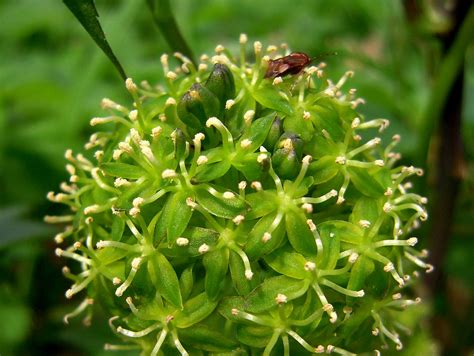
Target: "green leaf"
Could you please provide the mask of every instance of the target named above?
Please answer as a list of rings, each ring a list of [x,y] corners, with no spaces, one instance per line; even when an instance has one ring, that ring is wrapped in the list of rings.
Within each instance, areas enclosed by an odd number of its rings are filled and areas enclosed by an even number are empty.
[[[264,117],[259,118],[252,122],[250,129],[242,135],[242,136],[236,144],[236,149],[238,153],[245,152],[253,152],[261,146],[265,140],[275,118],[275,114],[273,113]],[[243,148],[240,143],[244,140],[250,140],[251,144],[247,147]]]
[[[185,328],[180,330],[179,333],[180,339],[198,349],[210,352],[225,352],[237,348],[239,344],[236,340],[232,339],[215,329],[201,324],[192,326],[192,328]]]
[[[319,99],[311,112],[312,114],[312,120],[318,132],[321,132],[322,129],[326,130],[334,141],[338,141],[342,142],[344,139],[345,132],[342,126],[342,124],[337,108],[338,104],[336,100],[332,98],[324,97]]]
[[[231,166],[230,160],[224,160],[219,162],[213,163],[209,163],[198,166],[195,177],[194,178],[199,182],[207,182],[212,181],[223,176],[227,173]]]
[[[296,299],[302,295],[307,291],[309,284],[307,280],[300,280],[284,276],[277,276],[265,280],[262,284],[249,294],[247,298],[245,298],[245,310],[249,312],[256,313],[262,312],[277,306],[276,300],[275,299],[278,294],[283,294],[290,300]]]
[[[104,33],[98,20],[99,15],[96,8],[93,0],[63,0],[64,3],[74,15],[98,46],[99,46],[115,67],[121,76],[123,80],[128,78],[123,68],[110,47]]]
[[[265,216],[256,223],[250,232],[248,240],[245,246],[245,252],[251,260],[254,260],[261,257],[261,256],[269,253],[280,246],[284,238],[284,225],[281,221],[278,226],[271,234],[271,239],[265,242],[262,239],[265,232],[268,232],[270,227],[275,220],[277,213],[273,213]]]
[[[361,196],[358,200],[354,206],[353,210],[350,216],[350,222],[357,224],[362,220],[366,220],[373,224],[377,221],[378,215],[379,217],[381,211],[381,207],[379,208],[378,200],[370,198]]]
[[[156,235],[159,239],[166,233],[168,244],[172,245],[176,240],[186,229],[192,215],[192,209],[186,204],[187,194],[182,191],[170,195],[163,209],[163,212],[157,226]]]
[[[218,249],[208,252],[204,255],[203,260],[203,264],[206,270],[205,285],[205,289],[208,296],[210,300],[216,300],[218,297],[226,275],[227,274],[229,258],[229,252],[228,248],[218,248]]]
[[[315,131],[311,138],[309,142],[306,142],[305,147],[305,151],[312,156],[315,163],[319,159],[328,156],[337,157],[340,152],[340,146],[329,138],[326,138],[321,132]]]
[[[124,262],[119,260],[119,261],[114,262],[106,264],[102,264],[98,267],[98,271],[110,281],[113,281],[114,278],[118,278],[122,280],[126,279],[125,269],[126,271],[126,266]],[[122,254],[121,258],[125,257],[125,254]]]
[[[347,288],[351,290],[359,290],[363,289],[366,280],[374,270],[374,262],[369,258],[363,255],[361,255],[354,264],[351,269],[350,279],[348,283]],[[353,297],[349,299],[354,299]]]
[[[288,99],[282,96],[277,88],[267,81],[262,81],[260,86],[252,89],[252,95],[257,102],[263,106],[283,113],[289,115],[293,114],[293,109]]]
[[[245,301],[243,297],[231,296],[233,297],[224,297],[219,304],[218,310],[220,314],[228,320],[234,321],[238,321],[239,319],[232,313],[232,309],[245,310]]]
[[[318,267],[322,269],[326,269],[330,270],[335,268],[339,259],[340,247],[340,238],[339,234],[331,235],[331,229],[320,225],[318,227],[323,245],[323,250],[322,259],[318,254]]]
[[[217,305],[219,301],[211,301],[205,292],[200,294],[189,300],[185,303],[183,308],[175,314],[175,320],[172,322],[179,328],[188,328],[193,325],[204,319],[213,312]]]
[[[108,175],[114,177],[119,177],[127,179],[137,179],[146,176],[147,172],[141,167],[137,165],[132,165],[124,163],[116,162],[111,162],[109,163],[104,163],[100,165],[100,169],[104,171]]]
[[[358,244],[362,243],[363,232],[361,228],[356,225],[346,221],[336,220],[322,222],[318,227],[321,234],[326,238],[336,237],[340,239],[340,241],[348,242],[354,244]]]
[[[264,348],[268,343],[272,335],[273,331],[271,327],[250,325],[238,325],[236,336],[239,341],[245,345],[248,345],[252,347],[259,348]]]
[[[251,281],[248,280],[245,276],[245,267],[239,255],[235,251],[230,250],[229,259],[229,268],[231,275],[233,285],[235,289],[239,295],[247,295],[252,289]]]
[[[100,268],[105,267],[103,268],[107,268],[107,265],[121,259],[129,254],[129,252],[122,249],[114,248],[103,248],[105,249],[100,249],[95,252],[97,258],[100,262]]]
[[[264,258],[265,262],[274,270],[279,273],[283,275],[297,279],[303,279],[308,277],[308,273],[304,267],[307,261],[305,257],[289,248],[280,248]]]
[[[244,200],[237,195],[233,198],[228,199],[224,198],[220,198],[216,197],[210,193],[207,189],[197,189],[195,194],[198,205],[199,204],[206,210],[215,216],[229,219],[233,219],[238,215],[243,213],[245,209],[246,205]]]
[[[331,179],[337,174],[339,170],[339,166],[335,162],[335,158],[332,156],[325,156],[310,163],[308,170],[308,175],[311,175],[314,179],[314,184],[319,184],[327,182]]]
[[[121,216],[113,215],[112,218],[113,219],[112,223],[110,236],[112,240],[116,241],[120,241],[122,238],[125,228],[125,221]]]
[[[303,114],[300,110],[299,112],[295,113],[292,115],[286,117],[283,121],[283,125],[285,132],[296,133],[302,139],[306,142],[310,141],[314,135],[315,130],[313,124],[310,120],[305,120],[302,118]]]
[[[187,300],[191,293],[194,285],[194,281],[193,270],[194,265],[192,265],[188,267],[182,272],[179,280],[181,293],[183,300]]]
[[[216,243],[219,237],[219,233],[213,230],[197,227],[190,227],[183,232],[182,237],[188,238],[189,242],[186,246],[182,246],[174,245],[170,247],[166,243],[165,246],[160,246],[160,251],[167,256],[172,257],[187,257],[200,256],[199,248],[202,244],[206,244],[212,248]]]
[[[156,253],[150,257],[148,264],[148,271],[156,289],[161,295],[166,300],[174,306],[181,309],[183,308],[182,298],[180,290],[179,280],[173,267],[169,261],[167,260],[165,256],[159,253]]]
[[[294,211],[290,210],[285,214],[285,218],[286,228],[288,239],[290,243],[296,251],[306,256],[311,255],[316,255],[317,250],[315,240],[315,238],[306,221],[306,217],[302,211]]]
[[[247,153],[245,156],[237,158],[231,164],[239,171],[244,174],[246,180],[251,181],[259,180],[261,178],[264,168],[262,164],[258,163],[257,158],[260,153]]]
[[[377,198],[383,196],[385,190],[377,180],[370,174],[368,170],[364,168],[352,167],[347,167],[352,182],[357,189],[363,194],[370,197]]]
[[[277,201],[278,198],[276,192],[273,190],[262,190],[257,192],[246,195],[246,199],[250,206],[251,210],[247,213],[246,218],[250,220],[261,217],[267,215],[276,210],[278,206]]]

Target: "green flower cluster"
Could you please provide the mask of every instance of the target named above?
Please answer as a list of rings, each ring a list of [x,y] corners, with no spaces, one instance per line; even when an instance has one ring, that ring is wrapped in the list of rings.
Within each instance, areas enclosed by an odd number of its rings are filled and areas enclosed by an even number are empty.
[[[325,78],[324,65],[308,66],[299,74],[264,78],[269,62],[288,53],[285,45],[263,49],[261,42],[254,42],[254,63],[247,62],[246,35],[240,36],[241,53],[237,59],[222,46],[217,46],[215,57],[202,56],[198,68],[181,54],[174,54],[182,65],[170,71],[167,55],[161,56],[166,86],[151,87],[146,81],[137,86],[130,78],[125,84],[133,99],[133,109],[104,98],[102,105],[111,115],[92,119],[90,125],[109,124],[109,129],[92,135],[85,149],[95,150],[94,159],[66,152],[70,182],[61,184],[62,193],[48,195],[50,200],[69,205],[72,215],[46,217],[49,222],[66,224],[66,229],[55,237],[59,244],[68,243],[70,247],[57,249],[57,255],[77,261],[72,271],[65,266],[63,274],[73,282],[65,297],[86,294],[84,301],[65,320],[84,312],[90,320],[92,303],[97,300],[110,315],[110,327],[127,343],[105,346],[109,349],[139,348],[145,355],[218,355],[335,353],[344,355],[373,351],[393,343],[400,350],[403,344],[397,333],[397,313],[420,299],[406,299],[401,293],[415,267],[433,268],[420,259],[427,253],[414,250],[417,239],[409,234],[427,215],[423,207],[426,199],[409,191],[408,177],[421,174],[419,169],[395,165],[400,155],[392,151],[399,139],[398,135],[384,148],[376,134],[388,126],[387,119],[366,120],[355,109],[363,100],[356,98],[354,88],[343,93],[342,86],[353,73],[347,72],[336,84]]]

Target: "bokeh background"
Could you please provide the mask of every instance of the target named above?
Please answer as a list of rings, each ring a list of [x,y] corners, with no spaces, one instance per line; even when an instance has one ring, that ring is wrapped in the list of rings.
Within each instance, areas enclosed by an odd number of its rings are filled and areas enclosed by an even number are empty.
[[[418,325],[409,345],[400,355],[417,355],[426,352],[450,355],[472,355],[474,351],[474,306],[472,300],[474,289],[474,61],[473,31],[467,50],[456,48],[461,26],[469,13],[469,1],[382,0],[300,0],[174,0],[172,8],[179,26],[195,53],[210,53],[219,42],[231,49],[237,48],[239,33],[246,32],[251,41],[259,39],[266,45],[287,42],[291,49],[315,56],[322,55],[331,76],[336,79],[349,68],[357,73],[350,83],[367,102],[359,108],[368,118],[383,117],[392,120],[386,136],[401,133],[402,141],[398,148],[403,156],[402,163],[415,162],[426,170],[426,175],[416,181],[416,189],[430,199],[429,209],[431,218],[418,233],[422,245],[431,249],[436,271],[420,285],[418,292],[425,296],[426,303],[407,317]],[[0,355],[101,355],[104,342],[113,341],[113,337],[97,306],[97,315],[87,329],[78,319],[65,326],[62,321],[63,314],[74,308],[76,302],[66,300],[64,293],[68,286],[61,274],[62,261],[54,255],[56,228],[42,223],[43,215],[61,212],[61,208],[47,202],[45,196],[49,190],[58,190],[59,183],[67,178],[63,154],[66,149],[81,150],[91,132],[89,118],[103,114],[98,102],[105,96],[119,102],[130,102],[122,81],[112,66],[60,0],[0,0]],[[110,44],[126,71],[137,82],[146,79],[152,84],[160,81],[162,76],[159,57],[164,52],[172,53],[142,0],[96,0],[101,22]],[[462,60],[461,68],[450,66],[446,59],[453,54]],[[450,86],[443,80],[452,75],[455,79]]]

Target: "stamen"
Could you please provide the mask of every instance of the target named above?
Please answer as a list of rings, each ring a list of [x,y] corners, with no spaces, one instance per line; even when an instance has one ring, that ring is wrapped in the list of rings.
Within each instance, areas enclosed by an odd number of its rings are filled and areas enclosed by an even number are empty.
[[[142,261],[142,257],[137,257],[132,260],[131,265],[132,267],[129,274],[127,278],[123,283],[123,284],[119,286],[116,290],[115,295],[119,297],[123,295],[123,294],[128,288],[131,284],[139,268]]]
[[[287,303],[288,299],[288,297],[286,295],[279,293],[275,298],[276,303],[279,304],[283,304]]]
[[[282,83],[283,81],[282,77],[280,76],[276,76],[278,77],[275,77],[272,83],[273,85],[277,85]]]
[[[209,251],[209,247],[208,245],[204,243],[205,244],[200,245],[199,249],[198,247],[198,252],[201,254],[203,254]]]
[[[251,183],[251,187],[255,190],[257,191],[261,191],[262,189],[262,185],[259,181],[255,181]]]
[[[187,246],[189,243],[189,239],[188,239],[184,237],[179,237],[178,239],[177,237],[176,244],[179,246]]]
[[[198,157],[196,162],[198,166],[205,164],[208,162],[208,158],[206,156],[202,155]]]
[[[249,110],[244,113],[244,120],[247,124],[252,121],[255,115],[255,111],[253,110]]]
[[[117,327],[117,332],[128,337],[136,338],[140,338],[147,335],[161,326],[161,323],[156,323],[140,331],[134,331],[126,329],[125,329],[120,326]]]
[[[63,321],[65,324],[69,324],[69,319],[74,317],[78,315],[88,308],[87,307],[93,304],[94,302],[95,301],[91,298],[85,298],[79,305],[78,307],[71,312],[67,314],[63,317]]]
[[[177,176],[177,174],[175,170],[171,169],[165,169],[162,173],[162,178],[165,179],[176,178]]]

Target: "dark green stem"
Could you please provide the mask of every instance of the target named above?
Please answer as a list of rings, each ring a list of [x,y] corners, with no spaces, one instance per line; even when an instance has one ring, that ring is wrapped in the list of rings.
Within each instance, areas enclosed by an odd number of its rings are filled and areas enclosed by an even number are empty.
[[[417,165],[421,167],[425,166],[428,154],[429,144],[434,132],[438,126],[440,117],[454,82],[463,67],[466,49],[470,42],[472,42],[472,35],[474,32],[474,9],[472,5],[451,47],[441,63],[439,70],[425,114],[420,129],[422,136],[419,143],[418,152],[419,152]]]
[[[169,46],[173,51],[180,52],[191,60],[195,64],[194,54],[182,35],[172,12],[169,0],[146,0],[152,14],[154,20]]]

